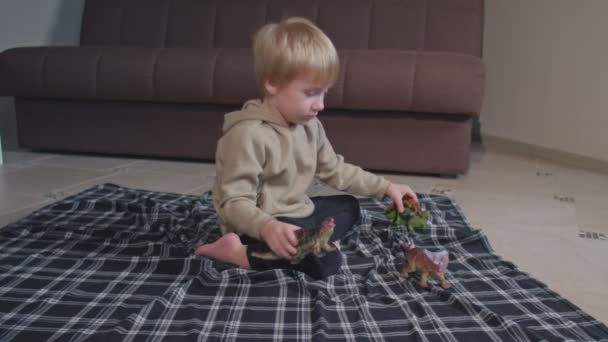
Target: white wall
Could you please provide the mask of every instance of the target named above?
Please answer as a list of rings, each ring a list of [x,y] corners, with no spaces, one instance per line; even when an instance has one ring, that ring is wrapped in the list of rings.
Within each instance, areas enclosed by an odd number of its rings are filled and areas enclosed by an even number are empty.
[[[84,0],[0,0],[0,51],[15,47],[26,46],[55,45],[78,45],[79,36],[82,13],[84,6]],[[8,97],[0,97],[0,134],[2,138],[2,143],[6,146],[16,146],[16,127],[13,100]]]
[[[608,161],[608,21],[608,0],[511,0],[505,1],[485,0],[484,61],[486,65],[486,93],[480,120],[483,134],[601,160]]]

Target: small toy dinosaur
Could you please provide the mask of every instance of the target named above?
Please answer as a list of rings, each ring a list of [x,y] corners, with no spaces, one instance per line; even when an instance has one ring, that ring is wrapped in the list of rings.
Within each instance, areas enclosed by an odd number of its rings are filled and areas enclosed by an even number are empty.
[[[302,260],[310,253],[318,257],[322,256],[337,249],[330,241],[332,235],[335,227],[335,223],[333,218],[329,217],[323,221],[320,227],[307,229],[300,229],[295,231],[298,242],[297,253],[295,257],[291,259],[291,264],[297,264]],[[265,252],[252,252],[251,255],[257,258],[268,260],[277,260],[282,258],[271,251]]]
[[[421,208],[419,202],[407,195],[402,198],[404,206],[404,211],[400,214],[394,205],[387,209],[385,213],[386,217],[392,221],[396,225],[406,224],[409,232],[414,232],[415,229],[421,229],[426,228],[426,223],[429,216],[429,212]]]
[[[410,272],[420,272],[421,274],[419,285],[424,288],[428,288],[427,280],[429,275],[438,280],[439,280],[441,287],[445,289],[449,288],[444,276],[449,262],[449,254],[445,249],[438,252],[431,252],[427,250],[416,247],[413,242],[410,242],[404,249],[407,258],[407,262],[402,269],[401,276],[407,278]]]

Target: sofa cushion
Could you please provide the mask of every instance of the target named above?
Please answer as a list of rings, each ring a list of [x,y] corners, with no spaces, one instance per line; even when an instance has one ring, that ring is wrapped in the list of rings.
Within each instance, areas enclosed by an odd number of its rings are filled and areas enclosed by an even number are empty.
[[[335,89],[338,96],[330,96],[327,100],[327,107],[340,109],[376,110],[468,114],[480,113],[484,82],[484,67],[482,61],[475,56],[446,52],[397,51],[391,50],[374,51],[366,50],[353,50],[341,52],[341,76]]]
[[[51,47],[10,49],[0,54],[0,95],[65,99],[115,100],[224,104],[239,104],[250,98],[258,97],[250,49],[110,47]],[[484,72],[482,61],[476,57],[459,53],[380,50],[340,50],[341,72],[336,85],[331,89],[326,101],[327,108],[479,114],[481,104]]]
[[[241,102],[245,97],[254,97],[257,93],[252,68],[252,60],[249,49],[217,49],[106,47],[92,47],[51,47],[10,49],[0,54],[0,74],[4,75],[0,82],[0,93],[14,96],[68,99],[123,100],[137,101],[229,103]]]

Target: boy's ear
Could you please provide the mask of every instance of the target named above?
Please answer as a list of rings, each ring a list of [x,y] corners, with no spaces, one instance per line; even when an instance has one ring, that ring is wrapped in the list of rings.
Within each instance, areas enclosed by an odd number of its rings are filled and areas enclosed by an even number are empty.
[[[266,93],[270,95],[274,95],[278,93],[279,89],[279,86],[275,85],[268,80],[266,81],[264,81],[264,86]]]

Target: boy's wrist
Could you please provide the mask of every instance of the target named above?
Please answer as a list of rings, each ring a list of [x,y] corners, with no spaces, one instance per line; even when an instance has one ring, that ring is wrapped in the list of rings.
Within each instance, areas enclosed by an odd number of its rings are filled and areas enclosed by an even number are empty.
[[[247,234],[258,240],[263,240],[261,236],[263,228],[268,225],[269,222],[274,221],[274,219],[272,216],[265,213],[260,210],[257,210],[257,214],[253,216],[244,217],[239,220],[239,224],[243,229],[239,231]]]
[[[259,234],[260,238],[263,242],[266,242],[266,232],[274,226],[278,221],[274,219],[270,219],[266,224],[264,224],[260,230]]]
[[[395,184],[389,181],[387,186],[386,187],[384,191],[384,195],[387,195],[387,197],[390,193],[391,189],[394,185]]]

